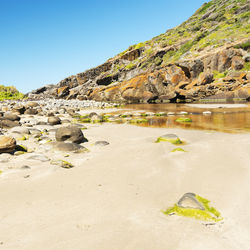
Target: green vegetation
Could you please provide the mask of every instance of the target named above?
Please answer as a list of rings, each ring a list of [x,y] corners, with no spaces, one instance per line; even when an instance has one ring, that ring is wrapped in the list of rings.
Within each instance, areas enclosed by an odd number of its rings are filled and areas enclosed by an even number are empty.
[[[198,11],[199,14],[204,14],[209,7],[213,5],[213,2],[208,2],[210,3],[204,3],[203,5]]]
[[[144,69],[149,68],[153,65],[157,65],[173,63],[179,60],[184,56],[190,56],[195,57],[199,55],[202,50],[209,46],[213,48],[220,47],[226,43],[249,37],[250,29],[250,25],[248,21],[250,17],[250,12],[248,11],[238,14],[237,11],[241,6],[247,2],[244,0],[230,0],[226,1],[216,0],[203,4],[203,5],[195,14],[182,24],[166,32],[155,37],[150,41],[132,46],[133,48],[138,48],[145,47],[143,62],[141,62],[140,68]],[[167,51],[165,55],[161,58],[152,59],[152,55],[156,46],[162,48],[169,46],[173,46],[172,50]],[[237,48],[249,49],[249,41],[242,44],[235,47]],[[133,64],[129,64],[126,69],[133,69]]]
[[[14,100],[23,99],[24,97],[24,95],[17,90],[14,86],[11,86],[7,87],[3,85],[0,85],[0,101],[5,100]]]
[[[240,70],[243,71],[250,71],[250,62],[246,62],[244,65],[244,67]]]
[[[140,43],[136,45],[135,45],[134,49],[139,49],[144,46],[145,46],[145,42],[142,42]]]
[[[238,48],[239,50],[239,48],[247,50],[249,47],[250,49],[250,42],[245,42],[247,43],[243,43],[239,45],[236,45],[235,48]]]
[[[228,71],[223,72],[221,73],[217,71],[213,71],[214,79],[224,78],[226,75],[227,77]]]
[[[182,216],[189,217],[204,221],[208,221],[217,222],[222,220],[221,214],[213,207],[210,207],[209,205],[210,201],[200,196],[196,195],[196,199],[203,205],[204,209],[204,210],[192,208],[186,208],[180,207],[176,204],[172,207],[162,212],[167,215],[171,215],[175,214],[179,216]]]
[[[146,119],[133,119],[129,121],[131,124],[138,124],[143,123],[147,123],[150,121]]]
[[[126,65],[125,69],[130,70],[135,68],[136,66],[136,64],[135,64],[131,62],[132,63],[130,63],[127,65]]]

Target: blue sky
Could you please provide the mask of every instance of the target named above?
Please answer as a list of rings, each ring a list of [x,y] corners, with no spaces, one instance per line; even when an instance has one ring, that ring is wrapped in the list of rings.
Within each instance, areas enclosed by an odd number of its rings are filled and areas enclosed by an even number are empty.
[[[180,0],[176,1],[160,0],[129,0],[123,1],[115,0],[93,1],[75,0],[0,0],[0,84],[16,86],[23,93],[51,83],[55,84],[68,76],[84,71],[89,68],[94,67],[100,64],[134,44],[148,40],[183,22],[195,12],[205,1],[201,0]]]

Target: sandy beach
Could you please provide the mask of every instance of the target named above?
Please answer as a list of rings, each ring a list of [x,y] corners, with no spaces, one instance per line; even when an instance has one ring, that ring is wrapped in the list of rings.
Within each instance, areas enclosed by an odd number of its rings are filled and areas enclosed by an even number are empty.
[[[47,163],[28,159],[26,153],[6,163],[0,163],[9,171],[3,171],[0,177],[0,220],[0,249],[7,250],[45,250],[69,250],[73,249],[100,250],[151,250],[174,249],[184,250],[225,249],[249,249],[250,235],[250,215],[249,211],[250,181],[249,157],[250,145],[250,133],[230,134],[215,132],[177,129],[147,128],[124,124],[89,124],[83,134],[90,141],[83,144],[91,151],[87,153],[71,154],[66,159],[76,166],[68,170]],[[212,205],[221,212],[223,220],[213,225],[190,218],[164,215],[162,211],[171,206],[186,192],[193,192],[209,199]],[[155,143],[156,138],[167,133],[178,135],[186,144],[181,146],[186,152],[171,152],[176,146],[167,142]],[[111,143],[103,148],[92,144],[98,140],[104,140]],[[50,152],[45,153],[51,160],[66,156]],[[22,169],[22,165],[28,165],[31,169]]]

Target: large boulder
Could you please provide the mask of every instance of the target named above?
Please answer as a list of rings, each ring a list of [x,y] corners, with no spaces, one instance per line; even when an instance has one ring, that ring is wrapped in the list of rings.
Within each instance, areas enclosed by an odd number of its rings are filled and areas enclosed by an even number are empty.
[[[9,153],[14,151],[16,146],[16,141],[13,137],[1,135],[0,138],[0,153]]]
[[[57,141],[70,141],[74,143],[79,143],[86,142],[87,140],[84,136],[81,129],[75,126],[69,126],[65,127],[57,128],[55,136]]]

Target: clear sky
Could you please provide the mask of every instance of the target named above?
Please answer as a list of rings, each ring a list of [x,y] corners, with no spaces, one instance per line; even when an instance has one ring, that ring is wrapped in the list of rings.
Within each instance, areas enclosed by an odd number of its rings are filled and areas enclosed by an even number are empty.
[[[98,65],[126,49],[131,45],[148,40],[180,24],[193,14],[205,1],[201,0],[105,0],[8,0],[0,0],[0,84],[16,86],[18,90],[24,93],[51,83],[55,84],[67,77]]]

